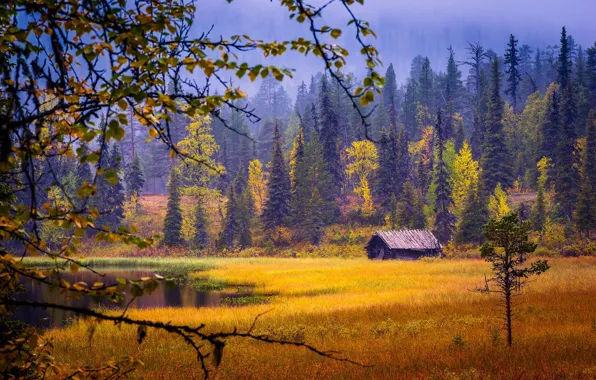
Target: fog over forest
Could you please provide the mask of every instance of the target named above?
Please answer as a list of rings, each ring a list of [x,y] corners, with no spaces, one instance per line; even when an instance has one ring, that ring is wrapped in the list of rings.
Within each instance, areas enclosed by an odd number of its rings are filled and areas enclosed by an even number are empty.
[[[439,2],[430,0],[407,1],[391,0],[367,0],[364,6],[355,8],[358,17],[368,21],[379,38],[372,43],[379,49],[385,67],[393,63],[397,76],[398,84],[404,84],[409,73],[411,61],[417,55],[428,56],[435,70],[444,71],[448,56],[448,48],[451,44],[458,60],[464,60],[466,42],[477,42],[503,56],[509,34],[514,34],[521,44],[528,44],[534,49],[558,44],[560,30],[565,24],[577,43],[585,48],[592,44],[596,29],[593,16],[596,11],[596,2],[583,0],[556,1],[552,0],[488,1],[452,0]],[[293,33],[304,36],[309,34],[307,25],[286,22],[287,14],[277,3],[260,0],[248,0],[236,1],[229,4],[223,1],[202,1],[198,4],[201,12],[197,14],[195,27],[198,33],[213,26],[213,37],[220,34],[224,36],[252,31],[251,37],[269,39],[274,38],[287,39]],[[302,80],[308,83],[310,75],[322,69],[322,63],[314,58],[297,60],[295,54],[288,54],[275,63],[297,69],[293,79],[288,79],[283,83],[291,97],[295,97],[296,91]],[[353,53],[344,72],[354,72],[360,77],[365,66],[358,60],[357,47],[352,33],[346,28],[339,42]],[[329,24],[337,25],[345,16],[342,12],[332,13],[324,15]],[[258,89],[258,84],[241,83],[252,97]],[[257,55],[253,59],[261,59]]]

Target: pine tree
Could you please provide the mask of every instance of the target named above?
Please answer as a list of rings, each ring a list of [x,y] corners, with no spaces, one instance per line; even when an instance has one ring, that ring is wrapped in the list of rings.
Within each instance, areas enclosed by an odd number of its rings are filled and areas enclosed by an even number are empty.
[[[399,219],[398,208],[399,206],[395,194],[392,194],[389,203],[389,212],[387,216],[388,225],[391,230],[395,230],[399,229]]]
[[[247,180],[245,170],[241,170],[237,174],[234,180],[233,184],[235,196],[236,208],[236,220],[237,246],[243,249],[252,246],[252,238],[250,228],[250,224],[253,206],[252,203],[253,202]]]
[[[425,221],[421,199],[416,192],[415,188],[409,179],[403,184],[403,191],[400,202],[397,205],[397,220],[400,227],[411,229],[421,229],[425,227]]]
[[[576,111],[573,86],[571,80],[564,80],[566,87],[560,87],[564,92],[561,107],[561,113],[559,123],[559,131],[557,137],[557,145],[554,159],[556,200],[560,207],[561,213],[565,216],[571,218],[578,193],[579,181],[575,156],[576,151],[575,146],[576,141],[575,128],[575,123]],[[561,69],[565,60],[561,56],[566,56],[569,54],[563,52],[563,46],[562,46],[559,60],[560,64],[560,76],[564,72],[570,75],[570,66],[565,69]]]
[[[271,231],[280,226],[284,225],[288,216],[290,215],[290,201],[291,189],[290,180],[283,155],[283,147],[282,138],[278,127],[276,123],[274,130],[274,139],[271,157],[271,171],[268,186],[268,198],[265,204],[262,216],[265,229]]]
[[[518,68],[519,64],[519,52],[517,47],[518,41],[511,33],[504,58],[504,62],[507,66],[506,70],[508,86],[504,93],[511,97],[511,102],[514,112],[517,112],[517,103],[519,96],[519,87],[522,79]]]
[[[505,141],[502,122],[503,116],[503,102],[500,95],[500,82],[501,76],[499,69],[498,59],[495,55],[492,65],[491,86],[486,124],[486,132],[483,147],[483,154],[481,160],[483,191],[490,192],[497,186],[497,183],[501,183],[503,187],[509,188],[513,181],[512,167],[509,163],[510,157]]]
[[[385,85],[383,89],[383,101],[389,115],[393,112],[392,108],[396,110],[399,106],[398,91],[396,75],[394,69],[393,65],[391,62],[386,71],[385,76]]]
[[[542,127],[542,139],[541,150],[542,154],[552,160],[556,157],[559,134],[560,122],[560,116],[559,95],[557,90],[552,92],[552,96],[548,104],[546,120]]]
[[[194,226],[196,231],[196,233],[192,241],[194,248],[201,250],[207,248],[209,245],[209,240],[207,230],[207,216],[204,208],[202,204],[202,200],[198,199],[196,206]]]
[[[180,190],[181,184],[181,177],[179,169],[175,168],[170,172],[170,176],[168,186],[168,194],[169,192],[166,214],[164,224],[164,244],[171,247],[174,246],[180,246],[183,244],[183,240],[181,236],[182,218],[180,202],[181,198]]]
[[[412,78],[408,78],[404,100],[403,105],[402,120],[404,124],[410,140],[414,140],[420,135],[420,131],[418,130],[416,120],[417,108],[418,88],[418,84],[417,80]]]
[[[298,88],[294,109],[294,112],[302,117],[306,116],[305,115],[305,107],[309,104],[308,99],[309,94],[308,93],[307,86],[303,80],[301,84]]]
[[[488,213],[486,205],[487,205],[480,193],[482,191],[476,186],[469,186],[464,208],[459,221],[455,238],[456,242],[461,244],[466,243],[472,243],[479,244],[484,241],[484,227],[488,220]]]
[[[312,107],[314,106],[311,104],[306,104],[304,112],[301,118],[301,124],[303,131],[304,137],[304,141],[306,142],[310,141],[311,137],[316,131],[316,110],[314,113]]]
[[[463,145],[466,140],[464,126],[463,118],[457,113],[453,117],[454,127],[454,147],[456,152],[459,152]]]
[[[375,110],[374,120],[373,125],[373,138],[378,139],[381,135],[383,130],[388,128],[390,123],[389,122],[389,116],[386,108],[385,107],[383,98],[381,98],[378,105]]]
[[[435,131],[437,162],[435,168],[435,181],[436,185],[435,194],[436,199],[434,208],[435,214],[435,229],[438,240],[442,243],[446,243],[451,239],[455,226],[455,216],[451,213],[451,209],[453,202],[451,185],[449,181],[449,174],[443,156],[445,150],[445,146],[442,122],[441,117],[441,112],[439,109]]]
[[[578,232],[586,234],[589,239],[591,230],[596,229],[596,136],[596,113],[592,110],[588,118],[586,145],[585,151],[583,154],[581,185],[575,212],[575,224]]]
[[[230,249],[234,248],[239,233],[238,208],[234,185],[230,185],[226,207],[225,218],[223,223],[223,227],[219,235],[218,244],[219,248],[225,248]]]
[[[591,107],[596,107],[596,41],[594,45],[586,50],[587,59],[586,60],[586,78],[587,86],[589,94],[589,102]]]
[[[460,98],[463,91],[461,76],[461,72],[458,70],[453,50],[451,46],[449,48],[449,55],[447,67],[447,72],[445,78],[445,98],[447,102],[447,113],[444,127],[445,139],[449,139],[453,137],[455,128],[455,117],[456,109],[459,109],[460,105]]]
[[[433,78],[433,74],[430,63],[430,61],[427,56],[423,62],[422,68],[418,82],[419,84],[419,101],[422,106],[427,108],[428,112],[433,113],[433,108],[434,104],[433,99],[434,95]]]
[[[318,122],[320,130],[319,136],[323,147],[324,157],[327,163],[329,171],[335,180],[334,191],[339,195],[343,178],[343,174],[341,168],[338,141],[339,134],[337,116],[332,106],[328,84],[327,76],[323,75],[321,79],[320,92],[319,97]]]
[[[132,161],[129,165],[126,172],[125,179],[127,186],[127,194],[129,198],[133,196],[138,196],[141,194],[145,181],[140,159],[136,152]]]
[[[117,229],[124,218],[124,213],[125,191],[121,179],[121,156],[118,144],[114,143],[110,148],[106,145],[104,153],[100,162],[102,162],[101,167],[104,171],[104,174],[98,177],[97,184],[97,195],[93,200],[94,204],[101,213],[100,217],[95,222],[100,226],[107,226],[112,229]]]
[[[294,192],[296,187],[297,178],[296,174],[297,167],[303,162],[304,158],[304,137],[303,128],[299,128],[299,130],[295,140],[294,139],[292,151],[290,153],[290,175],[291,191]]]
[[[409,176],[410,164],[410,159],[408,149],[408,141],[404,126],[398,132],[394,126],[390,126],[389,129],[383,132],[379,146],[379,168],[376,183],[376,189],[375,194],[380,200],[383,206],[387,209],[390,198],[393,193],[399,199],[401,195],[403,184]]]
[[[569,42],[566,31],[565,27],[562,28],[560,43],[560,49],[557,61],[557,81],[560,85],[562,90],[566,88],[571,78],[571,59],[568,42]]]

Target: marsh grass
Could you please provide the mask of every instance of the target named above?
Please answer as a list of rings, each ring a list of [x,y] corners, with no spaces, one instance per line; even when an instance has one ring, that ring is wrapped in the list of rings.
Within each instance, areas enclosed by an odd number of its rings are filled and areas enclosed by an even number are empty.
[[[523,295],[517,299],[518,311],[514,324],[514,344],[510,349],[505,346],[501,335],[502,322],[497,298],[474,291],[490,268],[488,264],[477,260],[433,260],[409,262],[330,259],[226,259],[204,262],[212,268],[199,275],[229,283],[254,285],[254,297],[276,294],[267,304],[249,304],[241,307],[169,308],[130,311],[134,317],[197,325],[204,322],[208,331],[248,329],[257,314],[266,312],[256,324],[256,331],[276,337],[308,342],[326,350],[336,350],[353,359],[374,366],[364,368],[323,359],[303,350],[234,339],[227,341],[222,364],[217,371],[216,378],[335,379],[390,378],[473,379],[595,378],[596,374],[596,331],[593,326],[596,319],[596,258],[580,258],[551,260],[552,269],[529,284]],[[50,331],[47,335],[52,339],[56,358],[74,368],[86,364],[96,365],[128,353],[140,358],[146,366],[134,376],[149,379],[180,378],[198,378],[201,374],[195,358],[182,341],[160,332],[150,331],[145,341],[139,346],[134,328],[103,323],[97,326],[92,342],[86,336],[90,322],[78,321],[68,328]]]

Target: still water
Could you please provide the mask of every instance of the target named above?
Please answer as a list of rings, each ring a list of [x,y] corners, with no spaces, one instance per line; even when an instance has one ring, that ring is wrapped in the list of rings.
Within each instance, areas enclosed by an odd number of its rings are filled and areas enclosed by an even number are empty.
[[[222,300],[250,295],[246,292],[220,291],[198,291],[185,279],[176,282],[175,286],[167,286],[163,281],[157,289],[150,294],[146,294],[134,300],[129,308],[192,307],[219,306]],[[115,304],[109,301],[103,301],[98,304],[88,297],[82,297],[78,299],[72,298],[68,299],[56,289],[50,291],[49,286],[24,279],[22,283],[25,288],[26,298],[31,301],[46,302],[78,307],[91,307],[97,305],[103,305],[116,308],[126,306],[132,297],[127,294],[122,304]],[[75,317],[75,313],[69,311],[27,307],[21,307],[15,311],[15,318],[31,325],[42,327],[56,327],[63,326]],[[88,271],[80,271],[74,274],[70,273],[65,273],[61,276],[72,284],[81,281],[91,284],[98,281],[108,284],[116,284],[116,278],[139,279],[143,277],[153,277],[155,272],[151,270],[102,269],[97,271],[106,275],[101,277]]]

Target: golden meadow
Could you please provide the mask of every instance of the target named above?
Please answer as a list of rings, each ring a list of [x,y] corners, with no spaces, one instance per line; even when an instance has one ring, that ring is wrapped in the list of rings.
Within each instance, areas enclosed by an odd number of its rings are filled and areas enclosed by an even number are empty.
[[[370,261],[365,259],[305,258],[168,259],[169,265],[191,265],[204,270],[191,272],[188,276],[206,278],[210,281],[254,285],[255,296],[266,295],[268,303],[243,306],[224,306],[204,308],[168,308],[131,310],[132,317],[195,325],[206,323],[208,329],[248,329],[256,316],[267,311],[257,322],[256,331],[280,338],[307,342],[323,349],[340,351],[343,356],[370,366],[362,367],[322,358],[301,348],[266,344],[237,338],[228,341],[216,378],[288,378],[347,379],[382,378],[481,379],[596,378],[596,257],[550,259],[552,269],[528,284],[523,295],[517,298],[513,348],[507,347],[500,329],[502,325],[497,296],[477,293],[491,267],[479,260]],[[146,340],[139,346],[134,328],[104,323],[99,324],[91,341],[88,335],[89,321],[79,321],[66,328],[51,330],[45,335],[53,340],[55,358],[75,368],[82,365],[99,365],[110,359],[130,354],[143,361],[144,365],[132,377],[151,379],[194,378],[203,376],[195,357],[181,340],[165,333],[150,330]]]

